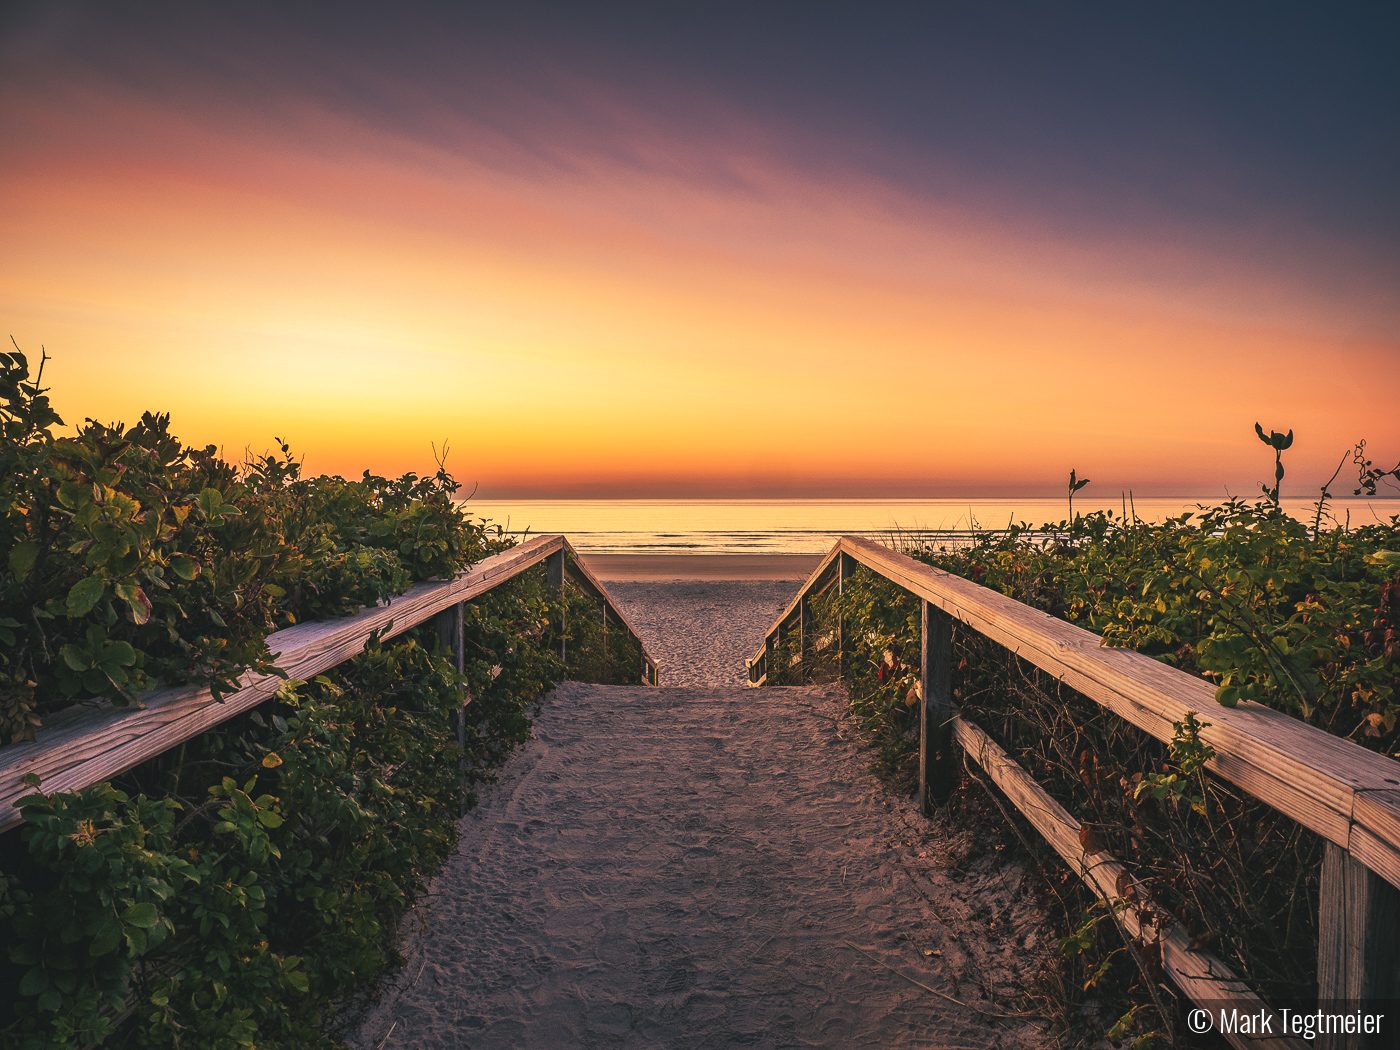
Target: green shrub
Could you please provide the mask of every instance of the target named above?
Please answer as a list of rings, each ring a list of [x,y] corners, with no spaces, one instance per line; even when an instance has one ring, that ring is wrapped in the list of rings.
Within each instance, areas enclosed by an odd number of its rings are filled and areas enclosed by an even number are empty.
[[[409,895],[455,845],[460,756],[448,718],[460,701],[460,683],[445,661],[409,637],[390,646],[375,642],[348,664],[309,683],[289,684],[270,702],[109,783],[71,794],[32,795],[23,801],[25,854],[6,859],[13,913],[8,922],[14,994],[8,1041],[24,1048],[99,1041],[112,1032],[108,1013],[133,999],[137,1008],[123,1030],[125,1046],[315,1046],[327,1002],[373,980],[393,957],[387,934]]]
[[[1355,529],[1311,530],[1267,502],[1233,501],[1154,524],[1099,513],[1035,530],[1022,526],[963,550],[922,549],[911,553],[925,562],[969,578],[1102,635],[1105,645],[1131,648],[1212,681],[1219,703],[1232,706],[1245,698],[1277,708],[1376,750],[1393,751],[1396,737],[1400,584],[1387,552],[1400,549],[1400,519]]]
[[[1327,531],[1306,527],[1268,501],[1233,501],[1156,524],[1100,513],[1035,528],[1021,525],[963,547],[930,543],[905,553],[1100,634],[1105,645],[1127,646],[1213,682],[1220,704],[1257,700],[1387,755],[1396,752],[1400,638],[1400,521]],[[983,728],[1137,878],[1141,893],[1169,923],[1181,923],[1193,941],[1221,955],[1251,988],[1269,998],[1308,998],[1315,991],[1316,909],[1322,841],[1292,820],[1202,770],[1198,725],[1211,723],[1209,710],[1187,718],[1172,745],[1157,741],[961,624],[954,623],[953,690],[962,713]],[[842,620],[844,652],[817,643],[790,669],[784,652],[775,661],[778,682],[845,671],[853,710],[880,749],[875,767],[909,790],[917,780],[917,682],[921,624],[917,598],[862,568],[846,581],[845,590],[811,602],[810,636],[824,640]],[[1059,866],[1049,880],[1076,931],[1064,941],[1068,997],[1064,1023],[1080,1025],[1076,1001],[1089,992],[1118,1006],[1122,1028],[1150,1029],[1158,996],[1153,956],[1123,944],[1093,897]]]
[[[453,573],[504,544],[489,540],[484,525],[470,521],[451,498],[459,487],[444,469],[429,478],[305,478],[286,447],[237,468],[219,459],[213,446],[191,449],[169,434],[169,416],[148,413],[131,429],[87,420],[74,437],[54,437],[59,420],[22,353],[0,353],[0,544],[6,553],[0,599],[0,743],[33,738],[40,716],[78,699],[105,696],[122,705],[156,684],[206,684],[217,698],[234,688],[244,670],[275,671],[264,637],[272,630],[303,620],[342,615],[404,591],[415,582]]]
[[[562,677],[631,682],[641,677],[639,644],[615,626],[604,633],[597,605],[572,584],[551,591],[542,563],[466,604],[461,675],[429,622],[389,642],[372,636],[363,653],[310,682],[288,682],[274,698],[105,783],[75,793],[34,793],[20,801],[26,825],[0,837],[0,1043],[26,1050],[79,1045],[210,1048],[334,1046],[340,1005],[395,964],[394,925],[413,895],[456,845],[458,815],[471,789],[530,735],[529,707]],[[52,436],[59,421],[21,354],[0,354],[0,519],[8,555],[0,598],[0,742],[31,737],[39,715],[91,695],[127,702],[157,683],[202,682],[220,696],[245,669],[273,670],[264,636],[274,628],[351,612],[434,577],[444,578],[510,543],[459,512],[453,478],[304,478],[286,447],[234,469],[208,449],[187,449],[168,433],[168,417],[147,415],[132,430],[87,422],[73,439]]]

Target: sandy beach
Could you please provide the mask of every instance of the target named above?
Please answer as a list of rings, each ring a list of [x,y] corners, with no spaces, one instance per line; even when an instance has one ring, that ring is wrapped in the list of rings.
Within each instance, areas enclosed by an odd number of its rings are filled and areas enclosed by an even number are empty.
[[[407,961],[349,1039],[358,1050],[423,1047],[490,1049],[548,1047],[937,1047],[946,1050],[1038,1047],[1046,1036],[1022,998],[1054,943],[1014,864],[966,849],[968,840],[918,816],[909,798],[892,796],[868,770],[870,756],[850,722],[840,686],[753,690],[742,687],[744,660],[797,587],[795,579],[644,579],[606,583],[663,664],[662,689],[563,684],[545,699],[535,718],[534,739],[511,759],[461,824],[461,846],[402,925],[400,949]]]
[[[590,554],[580,555],[588,568],[602,581],[740,580],[800,581],[806,579],[822,560],[823,555],[787,554],[694,554],[690,555],[624,554]]]
[[[817,555],[598,555],[584,555],[584,562],[621,606],[660,665],[662,685],[743,685],[747,683],[746,660],[760,646],[764,633],[796,593],[801,583],[821,560]]]
[[[796,593],[797,581],[723,579],[719,580],[640,581],[632,582],[605,581],[609,594],[623,607],[653,657],[659,661],[662,685],[743,685],[747,682],[746,661],[762,643],[764,633]]]
[[[820,563],[821,556],[797,555],[606,555],[584,554],[585,565],[602,581],[613,599],[621,604],[652,656],[660,662],[662,685],[744,685],[747,680],[745,660],[760,646],[764,633],[796,593],[802,580]]]

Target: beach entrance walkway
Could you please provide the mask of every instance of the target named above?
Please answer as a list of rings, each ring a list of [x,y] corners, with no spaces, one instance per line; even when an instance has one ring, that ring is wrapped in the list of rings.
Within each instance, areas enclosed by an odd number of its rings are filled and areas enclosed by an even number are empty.
[[[883,791],[844,718],[844,697],[836,687],[745,689],[610,687],[567,683],[551,693],[535,721],[535,739],[512,759],[462,822],[462,844],[407,921],[401,949],[409,960],[351,1040],[356,1046],[473,1048],[934,1047],[951,1049],[1042,1046],[1046,1036],[1034,1019],[1003,1016],[1044,945],[1038,917],[1007,866],[951,876],[939,865],[927,822],[916,819],[911,803]],[[1022,931],[995,944],[967,934],[992,922]]]

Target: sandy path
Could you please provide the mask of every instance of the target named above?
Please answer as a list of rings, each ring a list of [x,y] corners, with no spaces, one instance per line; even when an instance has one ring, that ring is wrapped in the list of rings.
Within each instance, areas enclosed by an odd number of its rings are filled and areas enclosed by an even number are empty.
[[[938,866],[907,800],[886,795],[842,720],[843,698],[833,687],[749,690],[591,686],[569,683],[552,692],[535,722],[536,739],[510,761],[462,824],[462,844],[410,919],[406,967],[350,1041],[357,1047],[551,1048],[590,1047],[1035,1047],[1045,1040],[1030,1021],[994,1018],[915,986],[886,967],[969,1004],[991,983],[1007,994],[1034,955],[1036,933],[997,947],[968,939],[968,928],[987,929],[986,906],[1008,927],[1035,931],[1036,919],[1003,869],[958,883]]]
[[[760,645],[767,629],[797,593],[800,581],[712,581],[637,582],[607,581],[607,592],[622,605],[652,656],[660,662],[662,685],[743,685],[746,681],[746,660]]]

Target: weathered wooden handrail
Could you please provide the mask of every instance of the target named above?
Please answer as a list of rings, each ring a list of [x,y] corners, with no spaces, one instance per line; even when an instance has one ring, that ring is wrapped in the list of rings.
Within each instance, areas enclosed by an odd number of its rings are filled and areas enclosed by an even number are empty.
[[[1395,904],[1400,883],[1400,763],[1261,705],[1245,702],[1232,709],[1217,704],[1211,684],[1132,650],[1103,647],[1099,636],[960,577],[932,567],[858,536],[841,537],[766,634],[764,643],[748,662],[751,685],[766,683],[770,656],[795,629],[800,655],[808,651],[807,602],[844,581],[858,563],[921,598],[924,606],[923,711],[920,756],[921,802],[926,808],[931,788],[940,771],[936,757],[958,723],[947,685],[947,632],[938,623],[957,619],[1162,741],[1171,741],[1176,723],[1194,710],[1211,724],[1200,734],[1217,752],[1206,768],[1328,840],[1324,864],[1319,967],[1322,1000],[1394,997],[1400,978],[1395,952],[1377,954],[1368,947],[1378,936],[1394,942],[1394,930],[1379,928],[1378,920]]]
[[[15,802],[33,791],[22,782],[27,774],[37,775],[45,792],[76,791],[108,779],[274,696],[282,681],[275,676],[248,673],[243,677],[240,688],[219,703],[206,687],[193,685],[155,690],[143,695],[144,708],[117,708],[105,701],[77,705],[45,718],[36,741],[0,748],[0,832],[23,822]],[[396,635],[489,590],[542,561],[551,561],[552,583],[561,587],[565,569],[584,591],[604,603],[604,617],[609,615],[642,644],[636,630],[610,599],[601,583],[579,562],[564,535],[543,535],[487,558],[451,580],[421,583],[384,605],[364,609],[348,618],[299,624],[270,634],[266,640],[278,666],[293,678],[306,680],[361,653],[371,632],[390,626],[388,636]],[[658,682],[659,666],[642,645],[641,677],[652,685]]]

